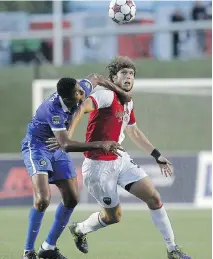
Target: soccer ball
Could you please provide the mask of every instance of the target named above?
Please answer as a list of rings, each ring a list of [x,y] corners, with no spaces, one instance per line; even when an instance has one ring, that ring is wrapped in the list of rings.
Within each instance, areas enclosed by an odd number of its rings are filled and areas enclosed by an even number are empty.
[[[135,18],[136,12],[136,6],[133,0],[111,0],[108,13],[110,18],[115,22],[119,24],[127,23],[131,21]]]

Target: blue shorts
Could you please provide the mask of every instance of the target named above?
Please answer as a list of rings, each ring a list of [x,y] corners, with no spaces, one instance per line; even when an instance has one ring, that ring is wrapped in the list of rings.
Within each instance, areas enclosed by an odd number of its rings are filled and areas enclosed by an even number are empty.
[[[73,165],[72,161],[68,154],[61,149],[59,149],[53,152],[49,151],[44,145],[34,140],[23,139],[22,144],[22,154],[24,161],[25,165],[30,176],[31,177],[36,174],[40,172],[47,172],[49,177],[49,183],[53,183],[58,180],[70,179],[76,177],[76,172]]]

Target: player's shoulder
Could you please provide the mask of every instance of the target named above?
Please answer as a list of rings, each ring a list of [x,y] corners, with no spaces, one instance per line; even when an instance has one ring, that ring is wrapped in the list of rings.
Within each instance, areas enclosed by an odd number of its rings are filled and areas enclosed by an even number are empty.
[[[114,92],[100,85],[98,85],[94,88],[93,89],[91,93],[91,94],[96,93],[100,93],[98,92],[104,93],[102,92],[107,93],[112,93]]]
[[[114,92],[105,88],[101,86],[96,86],[90,95],[90,98],[92,98],[96,105],[98,109],[101,108],[106,108],[110,107],[113,102],[114,98]]]
[[[43,105],[45,107],[42,107],[50,112],[54,112],[53,113],[57,111],[58,112],[63,112],[63,110],[60,103],[59,95],[55,92],[46,99],[44,100]]]
[[[103,99],[113,99],[114,95],[114,92],[110,90],[98,85],[99,86],[97,86],[92,90],[91,95],[96,96]]]
[[[59,103],[59,96],[56,91],[55,93],[51,94],[46,100],[49,105],[54,105]]]

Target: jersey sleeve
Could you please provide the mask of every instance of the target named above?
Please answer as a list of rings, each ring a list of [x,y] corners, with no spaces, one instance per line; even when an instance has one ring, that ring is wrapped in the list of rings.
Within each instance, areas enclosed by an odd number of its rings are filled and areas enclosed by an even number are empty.
[[[132,126],[136,124],[135,114],[134,113],[134,109],[132,109],[130,115],[130,119],[128,125],[128,126]]]
[[[88,97],[91,98],[93,102],[95,105],[96,109],[105,108],[110,107],[113,101],[114,97],[114,93],[112,91],[108,90],[98,90],[94,92]]]
[[[66,130],[65,119],[65,118],[62,112],[58,111],[59,110],[55,110],[52,108],[48,108],[46,116],[47,116],[47,121],[52,131],[57,131]]]

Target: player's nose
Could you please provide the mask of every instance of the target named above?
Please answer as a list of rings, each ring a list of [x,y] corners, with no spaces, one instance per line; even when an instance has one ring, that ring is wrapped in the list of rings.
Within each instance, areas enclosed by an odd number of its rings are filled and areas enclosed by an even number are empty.
[[[129,73],[127,73],[126,76],[127,79],[131,79],[131,74]]]

